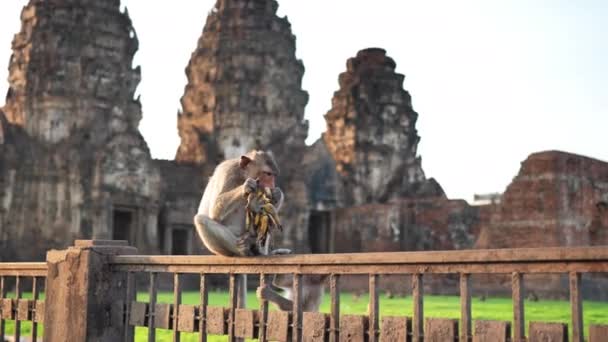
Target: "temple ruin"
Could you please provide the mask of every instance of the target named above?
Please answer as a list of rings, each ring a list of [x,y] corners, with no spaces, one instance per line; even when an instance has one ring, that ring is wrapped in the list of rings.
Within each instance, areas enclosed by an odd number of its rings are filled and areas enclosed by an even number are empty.
[[[534,152],[522,164],[521,170],[498,201],[474,206],[461,199],[448,199],[437,180],[425,176],[417,149],[420,137],[416,129],[417,115],[396,64],[382,48],[364,48],[347,61],[345,71],[338,76],[338,87],[326,114],[327,132],[310,147],[304,144],[309,129],[303,113],[309,97],[302,88],[303,62],[295,57],[296,40],[287,19],[278,17],[276,0],[219,0],[210,12],[186,70],[187,80],[176,122],[181,142],[174,160],[154,160],[138,128],[143,112],[134,92],[140,80],[140,69],[131,67],[139,43],[127,11],[120,12],[120,0],[31,0],[21,13],[22,28],[14,37],[9,65],[9,89],[0,112],[0,260],[42,260],[47,249],[68,247],[74,239],[122,239],[137,247],[140,253],[191,254],[204,252],[191,224],[206,180],[218,162],[256,148],[272,151],[282,167],[279,186],[286,192],[287,203],[282,215],[286,230],[275,244],[303,253],[356,252],[550,246],[582,246],[608,244],[608,162],[558,151]]]

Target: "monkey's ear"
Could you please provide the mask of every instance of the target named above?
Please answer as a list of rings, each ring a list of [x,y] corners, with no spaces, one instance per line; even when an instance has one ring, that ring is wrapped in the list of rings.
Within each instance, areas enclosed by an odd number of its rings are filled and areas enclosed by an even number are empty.
[[[252,160],[248,157],[243,155],[243,156],[240,157],[240,161],[239,165],[241,169],[245,169],[247,166]]]

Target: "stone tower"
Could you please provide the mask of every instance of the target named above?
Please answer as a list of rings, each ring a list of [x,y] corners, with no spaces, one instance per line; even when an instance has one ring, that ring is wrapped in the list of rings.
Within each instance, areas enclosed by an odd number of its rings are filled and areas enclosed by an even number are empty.
[[[441,188],[434,180],[427,180],[421,167],[421,161],[417,154],[417,145],[420,139],[415,126],[418,114],[413,110],[409,93],[402,86],[404,76],[395,72],[396,63],[381,48],[370,48],[359,51],[356,57],[347,60],[347,71],[339,75],[340,89],[334,93],[331,110],[326,114],[327,130],[323,138],[336,163],[336,168],[342,179],[341,186],[345,205],[357,205],[367,203],[382,203],[394,198],[402,197],[432,195],[443,195]]]
[[[278,155],[278,147],[302,145],[307,134],[307,123],[303,117],[308,94],[300,88],[304,69],[302,62],[295,57],[295,37],[291,32],[290,25],[286,18],[276,17],[277,2],[273,0],[218,0],[208,17],[201,37],[186,70],[188,82],[181,100],[182,110],[178,115],[178,125],[181,142],[176,155],[176,160],[200,163],[205,162],[215,163],[225,158],[233,158],[253,148],[270,148]]]
[[[12,45],[13,52],[9,65],[9,87],[3,112],[2,125],[7,133],[2,144],[5,151],[16,151],[11,145],[19,143],[20,158],[7,158],[0,169],[0,227],[0,241],[22,242],[32,254],[23,253],[21,257],[38,258],[49,247],[55,248],[71,244],[73,238],[125,239],[144,250],[150,250],[145,246],[155,246],[160,176],[138,127],[142,114],[139,100],[133,97],[140,78],[140,70],[131,66],[138,42],[128,14],[120,12],[120,0],[32,0],[21,11],[21,31],[15,35]]]
[[[219,0],[208,16],[202,35],[186,69],[188,83],[181,101],[182,109],[178,114],[178,128],[181,142],[176,155],[177,162],[184,162],[215,165],[224,159],[236,157],[252,149],[262,149],[271,151],[277,159],[281,172],[279,184],[285,192],[287,202],[281,215],[286,227],[282,242],[284,246],[300,245],[299,250],[308,249],[300,243],[306,240],[305,231],[308,206],[304,176],[299,165],[304,153],[308,124],[304,119],[304,110],[309,95],[300,87],[305,66],[295,57],[295,37],[287,20],[276,15],[278,5],[276,0]]]

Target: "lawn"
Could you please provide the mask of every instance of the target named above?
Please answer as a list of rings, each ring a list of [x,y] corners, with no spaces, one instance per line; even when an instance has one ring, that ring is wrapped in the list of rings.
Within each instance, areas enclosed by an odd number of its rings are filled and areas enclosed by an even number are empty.
[[[525,301],[525,311],[526,327],[529,321],[561,322],[570,323],[570,307],[568,301]],[[474,320],[512,320],[512,303],[510,298],[489,298],[484,301],[474,298],[472,302],[472,314]],[[425,317],[460,318],[460,299],[456,296],[425,296],[424,303]],[[380,295],[380,306],[381,316],[388,315],[412,316],[412,302],[411,297],[398,297],[390,298]],[[608,324],[608,303],[585,301],[583,305],[585,332],[587,334],[589,324]],[[342,294],[340,298],[340,309],[342,314],[365,314],[367,309],[367,296],[356,297],[350,294]],[[229,301],[227,292],[210,292],[209,297],[209,306],[227,306]],[[199,294],[195,292],[184,292],[182,299],[184,304],[197,304],[199,300]],[[157,329],[157,341],[171,341],[171,335],[170,331]],[[147,328],[136,328],[136,341],[147,341]],[[159,293],[158,302],[172,303],[173,298],[172,293]],[[258,308],[258,303],[254,293],[248,293],[248,306],[252,308]],[[197,341],[197,334],[182,333],[181,341]],[[328,313],[330,309],[329,296],[326,296],[320,311]],[[30,335],[31,323],[22,323],[22,335]],[[212,341],[227,341],[227,337],[218,337],[214,336],[207,340]],[[139,301],[147,301],[147,293],[141,293],[137,295]],[[7,325],[7,335],[12,334],[13,324],[9,321]]]

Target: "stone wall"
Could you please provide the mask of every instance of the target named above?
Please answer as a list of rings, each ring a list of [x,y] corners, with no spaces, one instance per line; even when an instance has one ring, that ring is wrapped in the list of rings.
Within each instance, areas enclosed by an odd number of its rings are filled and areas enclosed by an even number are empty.
[[[118,1],[66,0],[32,1],[21,11],[22,27],[13,40],[13,51],[9,66],[9,87],[4,108],[2,149],[9,152],[0,168],[2,213],[0,219],[3,240],[19,253],[2,252],[1,258],[15,258],[27,260],[40,260],[47,249],[65,247],[76,238],[125,238],[142,251],[157,252],[157,217],[159,209],[160,173],[152,161],[148,147],[137,128],[142,115],[139,101],[133,97],[140,78],[139,68],[132,69],[133,56],[139,44],[127,13],[120,13]],[[5,131],[11,131],[12,138],[7,139]]]
[[[476,244],[476,248],[505,248],[551,246],[579,246],[608,244],[607,206],[608,200],[608,163],[582,156],[558,151],[549,151],[531,154],[522,164],[518,174],[507,188],[500,203],[489,217],[489,221],[483,224],[479,238]]]
[[[331,224],[331,239],[332,243],[330,251],[342,253],[351,252],[370,252],[416,250],[447,250],[471,248],[475,242],[476,230],[479,219],[479,213],[476,207],[469,206],[464,200],[449,200],[443,197],[422,199],[406,199],[384,204],[370,204],[333,210]]]

